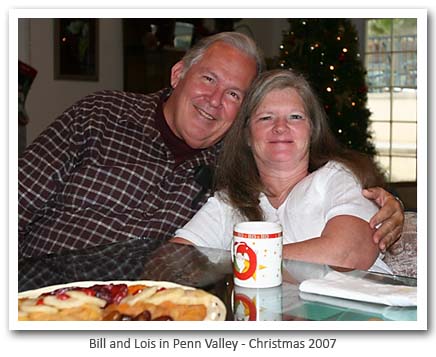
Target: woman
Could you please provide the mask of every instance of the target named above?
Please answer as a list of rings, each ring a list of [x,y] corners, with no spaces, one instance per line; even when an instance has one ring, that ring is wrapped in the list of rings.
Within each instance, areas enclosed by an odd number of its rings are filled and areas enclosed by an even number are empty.
[[[217,192],[183,229],[177,231],[175,241],[225,249],[230,248],[234,223],[249,220],[265,220],[282,223],[284,234],[283,257],[356,269],[368,269],[385,272],[391,271],[379,257],[379,249],[372,239],[373,232],[368,222],[377,210],[376,206],[361,195],[362,187],[370,187],[383,184],[382,177],[373,163],[366,156],[344,149],[337,143],[329,129],[325,113],[310,85],[302,76],[287,70],[273,70],[260,75],[245,98],[237,120],[226,138],[217,171]]]

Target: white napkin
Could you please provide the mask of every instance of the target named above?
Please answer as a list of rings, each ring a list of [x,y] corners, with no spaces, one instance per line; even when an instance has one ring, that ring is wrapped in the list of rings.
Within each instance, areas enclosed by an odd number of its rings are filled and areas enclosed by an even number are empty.
[[[303,292],[330,296],[360,301],[382,304],[392,306],[417,306],[417,291],[416,287],[378,283],[365,279],[355,277],[334,271],[329,273],[323,279],[311,279],[303,281],[298,288]]]

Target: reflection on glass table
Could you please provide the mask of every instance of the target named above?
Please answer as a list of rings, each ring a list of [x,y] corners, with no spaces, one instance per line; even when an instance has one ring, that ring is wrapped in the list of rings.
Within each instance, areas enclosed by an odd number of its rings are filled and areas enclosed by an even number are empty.
[[[299,284],[306,279],[322,278],[332,270],[329,266],[297,261],[284,260],[283,265],[283,283],[280,287],[264,289],[250,289],[234,286],[230,253],[226,251],[171,243],[166,243],[159,246],[148,240],[134,240],[76,251],[70,251],[57,255],[49,255],[38,258],[21,259],[19,263],[18,282],[19,292],[51,285],[82,281],[144,280],[169,281],[206,290],[217,296],[225,303],[227,310],[227,320],[251,320],[278,321],[305,320],[362,321],[373,320],[416,321],[416,307],[395,307],[299,292]],[[361,271],[352,271],[345,274],[384,284],[416,286],[416,279]]]

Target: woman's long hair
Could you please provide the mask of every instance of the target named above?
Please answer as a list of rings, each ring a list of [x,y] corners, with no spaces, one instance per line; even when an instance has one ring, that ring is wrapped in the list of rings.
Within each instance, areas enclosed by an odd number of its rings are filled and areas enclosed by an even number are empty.
[[[295,89],[302,99],[310,119],[311,131],[311,136],[309,156],[309,172],[315,171],[332,159],[345,165],[359,180],[363,187],[383,186],[384,182],[383,176],[373,161],[366,155],[344,148],[336,139],[329,128],[326,114],[315,93],[308,82],[302,75],[290,70],[272,70],[263,73],[255,80],[245,98],[235,122],[223,141],[223,147],[218,162],[215,178],[215,189],[225,191],[230,204],[239,211],[242,216],[249,220],[263,220],[263,215],[259,203],[259,193],[267,191],[261,181],[259,174],[248,140],[249,131],[248,127],[251,116],[268,93],[274,90],[290,88]]]

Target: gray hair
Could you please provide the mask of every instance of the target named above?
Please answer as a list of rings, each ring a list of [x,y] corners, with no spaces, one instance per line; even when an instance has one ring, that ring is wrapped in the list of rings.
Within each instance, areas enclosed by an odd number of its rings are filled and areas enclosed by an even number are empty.
[[[256,61],[257,75],[265,69],[265,60],[262,52],[256,44],[253,39],[241,33],[235,32],[222,32],[217,34],[203,38],[186,53],[182,60],[184,65],[182,76],[188,71],[190,67],[201,59],[209,47],[218,42],[223,42],[241,51],[251,57]]]

